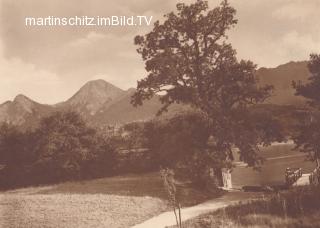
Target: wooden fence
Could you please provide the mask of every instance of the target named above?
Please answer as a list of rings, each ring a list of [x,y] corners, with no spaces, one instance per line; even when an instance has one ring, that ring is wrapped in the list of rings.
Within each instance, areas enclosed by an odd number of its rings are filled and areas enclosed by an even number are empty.
[[[309,180],[310,184],[317,185],[320,183],[320,167],[316,167],[318,168],[315,168],[311,174],[310,173]]]
[[[302,169],[300,168],[287,168],[285,174],[285,180],[287,185],[290,186],[296,182],[302,175]]]

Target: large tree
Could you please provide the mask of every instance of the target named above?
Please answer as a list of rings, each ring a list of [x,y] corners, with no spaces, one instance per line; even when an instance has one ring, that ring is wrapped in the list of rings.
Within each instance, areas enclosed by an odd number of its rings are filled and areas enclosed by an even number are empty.
[[[225,0],[217,7],[210,10],[207,1],[197,0],[194,4],[187,5],[183,3],[177,4],[177,12],[172,12],[166,15],[163,23],[155,22],[153,30],[144,36],[135,36],[135,43],[138,47],[138,51],[145,63],[145,68],[148,73],[147,77],[138,82],[137,91],[132,98],[132,104],[137,105],[142,105],[144,101],[158,94],[163,105],[159,112],[165,111],[173,103],[187,104],[200,111],[204,115],[211,130],[210,134],[215,138],[212,153],[218,154],[225,159],[232,159],[231,149],[235,146],[240,149],[240,157],[254,167],[261,161],[257,153],[258,149],[257,144],[261,142],[261,138],[258,138],[255,129],[250,127],[250,118],[247,107],[264,101],[269,95],[272,90],[271,86],[258,87],[258,80],[255,75],[256,65],[250,61],[237,61],[236,52],[228,41],[226,32],[238,22],[235,18],[235,9]]]
[[[38,137],[35,152],[37,156],[36,166],[43,179],[45,181],[53,181],[71,179],[80,177],[84,163],[92,159],[97,144],[96,139],[96,133],[94,129],[89,128],[79,115],[74,112],[66,111],[68,112],[57,112],[50,116],[43,119],[42,120],[36,133]]]
[[[310,108],[310,114],[307,119],[301,121],[298,127],[298,134],[293,138],[297,146],[296,147],[302,152],[308,153],[309,157],[312,161],[316,161],[318,167],[320,167],[320,131],[319,133],[320,125],[320,117],[319,113],[320,109],[320,55],[315,54],[311,54],[310,59],[308,64],[308,68],[310,73],[310,77],[308,78],[308,82],[304,83],[300,81],[297,82],[293,81],[293,86],[296,90],[296,95],[305,97]]]

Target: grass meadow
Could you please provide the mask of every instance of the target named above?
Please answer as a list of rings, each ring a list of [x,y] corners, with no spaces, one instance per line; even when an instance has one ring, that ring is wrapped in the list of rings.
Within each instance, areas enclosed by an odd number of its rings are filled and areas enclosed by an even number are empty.
[[[149,174],[147,175],[132,175],[77,182],[69,182],[55,185],[39,187],[33,187],[3,192],[0,195],[0,228],[33,228],[37,227],[41,228],[90,227],[111,227],[118,228],[127,227],[143,221],[168,209],[167,203],[160,188],[161,184],[160,178],[158,179],[156,174]]]
[[[0,228],[27,228],[92,227],[102,227],[123,228],[132,226],[170,209],[167,202],[167,195],[163,187],[162,181],[158,173],[149,173],[145,174],[135,174],[75,182],[69,182],[47,186],[32,187],[8,191],[0,193]],[[260,173],[255,171],[250,168],[236,167],[232,174],[233,186],[238,187],[246,185],[281,184],[284,180],[284,171],[286,167],[302,167],[304,173],[313,170],[314,164],[305,160],[301,153],[292,151],[293,145],[277,145],[262,149],[262,155],[267,159]],[[240,227],[252,224],[261,224],[256,227],[278,227],[270,223],[289,224],[298,224],[300,218],[311,223],[319,217],[312,215],[305,219],[306,214],[301,214],[296,218],[265,214],[258,212],[244,214],[240,223],[230,219],[221,221],[225,222],[224,227]],[[177,184],[181,194],[181,201],[183,206],[191,206],[216,197],[213,193],[204,192],[183,184]],[[210,221],[211,215],[207,215],[202,222]],[[239,206],[234,210],[243,210]],[[191,227],[203,227],[201,226],[187,226]],[[206,227],[216,227],[214,226],[202,226]],[[270,226],[266,225],[268,221]],[[286,227],[295,227],[289,225]]]
[[[255,171],[251,168],[243,167],[237,167],[233,169],[232,176],[232,183],[235,188],[240,188],[243,186],[272,185],[279,185],[284,184],[285,180],[285,169],[288,167],[301,167],[303,173],[310,173],[315,167],[315,163],[306,160],[306,158],[303,153],[295,151],[293,144],[277,144],[269,147],[261,148],[261,155],[266,159],[260,171]]]
[[[263,228],[267,227],[278,228],[303,228],[320,227],[320,186],[308,186],[306,187],[297,187],[281,193],[271,195],[263,199],[254,200],[233,205],[208,213],[187,221],[183,225],[184,228],[245,228]]]
[[[169,209],[166,192],[164,190],[162,181],[158,173],[149,173],[147,174],[136,174],[97,179],[93,180],[74,182],[70,182],[47,186],[33,187],[8,191],[0,193],[0,228],[57,228],[100,227],[125,228],[142,222]],[[187,186],[179,185],[182,192],[182,202],[184,206],[190,206],[204,201],[215,196],[200,191]]]

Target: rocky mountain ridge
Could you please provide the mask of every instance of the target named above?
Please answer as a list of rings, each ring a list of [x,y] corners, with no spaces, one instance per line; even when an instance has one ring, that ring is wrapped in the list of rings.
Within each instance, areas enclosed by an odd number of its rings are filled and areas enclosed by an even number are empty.
[[[23,125],[32,126],[38,122],[40,118],[58,110],[74,110],[80,113],[85,120],[96,126],[120,124],[136,121],[142,121],[154,118],[161,105],[158,96],[150,100],[145,102],[143,106],[139,107],[133,107],[130,103],[131,97],[136,89],[123,90],[103,80],[98,80],[90,81],[80,88],[72,97],[65,101],[55,105],[46,105],[38,103],[21,94],[15,97],[13,101],[7,101],[0,105],[0,122],[6,122],[18,125]],[[274,84],[275,90],[271,98],[266,101],[267,104],[280,105],[298,105],[303,103],[305,99],[294,96],[294,90],[291,85],[293,80],[297,80],[306,81],[309,76],[307,66],[307,62],[291,62],[281,65],[275,68],[260,68],[257,72],[261,84]],[[180,106],[174,106],[171,112],[178,112],[183,108]]]

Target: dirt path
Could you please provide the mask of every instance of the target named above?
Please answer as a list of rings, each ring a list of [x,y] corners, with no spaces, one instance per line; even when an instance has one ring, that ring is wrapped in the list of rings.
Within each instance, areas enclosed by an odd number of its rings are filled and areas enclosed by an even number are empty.
[[[303,154],[294,154],[296,155],[292,155],[280,156],[274,157],[266,158],[266,160],[275,160],[282,159],[291,158],[300,157],[304,157],[307,155]]]
[[[190,219],[213,210],[225,207],[237,202],[244,200],[256,198],[263,196],[261,193],[241,192],[230,192],[220,198],[208,201],[198,205],[186,208],[183,208],[181,212],[182,216],[182,221]],[[131,228],[164,228],[168,226],[171,226],[176,224],[174,215],[172,211],[170,211],[161,214],[146,221],[140,224],[134,226]]]
[[[309,185],[310,183],[309,179],[310,173],[306,174],[302,174],[302,176],[292,185],[294,186],[298,186]]]

